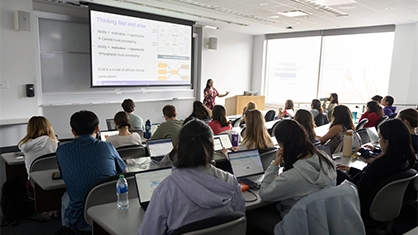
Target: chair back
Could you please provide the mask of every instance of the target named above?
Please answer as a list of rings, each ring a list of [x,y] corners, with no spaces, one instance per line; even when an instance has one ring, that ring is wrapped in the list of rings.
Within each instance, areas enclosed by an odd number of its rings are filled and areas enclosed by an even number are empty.
[[[382,117],[379,121],[377,125],[375,126],[378,131],[380,126],[380,125],[387,121],[388,121],[389,117],[385,115],[385,116]]]
[[[58,165],[56,157],[56,153],[52,153],[41,156],[33,161],[30,167],[30,174],[31,172],[40,171],[54,169],[58,169]]]
[[[275,226],[274,235],[283,234],[337,234],[341,235],[362,234],[366,234],[362,218],[360,212],[360,203],[356,186],[347,180],[338,186],[321,189],[306,196],[299,200],[284,217],[282,221]]]
[[[138,135],[142,138],[140,139],[144,138],[144,131],[142,130],[128,130],[132,133],[134,133],[134,132],[138,133]]]
[[[127,146],[123,146],[116,148],[117,151],[122,159],[125,159],[129,157],[136,158],[140,157],[144,157],[146,156],[146,152],[145,148],[141,145],[131,145]]]
[[[415,179],[418,175],[414,169],[408,169],[392,176],[387,178],[378,184],[374,189],[377,192],[373,198],[370,206],[369,213],[371,218],[376,221],[383,222],[387,222],[391,221],[395,219],[399,216],[402,205],[405,192],[407,186],[410,181]]]
[[[245,126],[241,131],[241,133],[240,134],[243,139],[245,138],[245,134],[246,128]]]
[[[268,132],[272,138],[273,137],[275,136],[274,132],[275,134],[275,129],[279,124],[281,121],[280,120],[278,121],[273,125],[271,129],[268,129]]]
[[[276,114],[275,110],[269,110],[265,115],[264,117],[266,122],[274,120]]]
[[[277,149],[276,147],[271,147],[266,149],[260,150],[259,149],[260,156],[264,171],[270,166],[271,162],[275,159],[276,155]]]
[[[84,202],[84,218],[86,222],[90,225],[92,225],[92,219],[88,216],[87,211],[90,207],[98,205],[103,204],[114,202],[115,204],[115,211],[116,209],[117,196],[116,193],[116,183],[119,178],[119,174],[118,174],[98,181],[90,188],[86,195]],[[129,188],[128,195],[128,199],[138,198],[138,195],[135,178],[135,172],[130,172],[125,174],[124,175],[126,180],[127,180]]]
[[[181,235],[179,234],[188,235],[223,235],[242,234],[246,234],[246,219],[244,215],[236,212],[232,212],[227,214],[221,215],[198,221],[185,225],[173,231],[172,235]]]
[[[116,126],[114,122],[114,121],[113,117],[112,119],[106,119],[107,129],[110,130],[116,130]]]
[[[329,123],[328,117],[326,113],[319,113],[314,119],[315,125],[318,127]]]
[[[240,118],[235,119],[231,124],[233,127],[239,127],[242,119],[242,117],[238,117]]]
[[[365,124],[368,123],[369,120],[366,118],[363,119],[357,124],[356,129],[357,130],[363,129]]]

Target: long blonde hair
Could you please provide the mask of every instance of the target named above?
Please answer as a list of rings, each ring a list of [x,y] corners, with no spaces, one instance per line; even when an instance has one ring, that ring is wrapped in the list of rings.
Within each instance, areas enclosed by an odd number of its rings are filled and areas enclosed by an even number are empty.
[[[245,135],[242,144],[246,145],[250,148],[264,149],[270,147],[275,146],[269,135],[266,128],[264,122],[265,124],[264,118],[261,112],[256,109],[252,110],[248,110],[246,116],[246,126]]]
[[[27,142],[31,139],[33,139],[46,135],[50,138],[52,139],[56,139],[56,137],[54,131],[50,122],[45,117],[41,116],[34,116],[32,117],[31,117],[27,125],[27,133],[25,137],[21,140],[19,141],[18,145],[23,144]]]

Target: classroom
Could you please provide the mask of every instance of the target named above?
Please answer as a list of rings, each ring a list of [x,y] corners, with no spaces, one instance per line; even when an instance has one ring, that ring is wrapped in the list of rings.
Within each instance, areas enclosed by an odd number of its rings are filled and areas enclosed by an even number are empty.
[[[192,56],[189,83],[175,86],[91,87],[89,10],[82,1],[18,0],[5,0],[0,3],[1,32],[0,95],[0,148],[2,154],[14,148],[25,135],[28,121],[32,116],[45,116],[51,123],[59,139],[72,138],[70,115],[81,110],[91,110],[99,117],[99,130],[108,130],[106,119],[112,119],[117,112],[122,111],[121,102],[129,98],[135,101],[135,111],[145,120],[149,119],[153,123],[163,123],[162,110],[165,105],[170,104],[176,107],[177,119],[185,120],[192,111],[194,100],[203,101],[207,80],[212,79],[221,95],[228,91],[228,96],[216,98],[216,104],[227,106],[228,100],[249,91],[265,97],[263,113],[283,107],[287,99],[292,99],[296,109],[310,109],[311,99],[327,97],[334,92],[340,94],[340,103],[357,112],[375,95],[393,96],[398,110],[418,107],[418,2],[414,0],[398,0],[369,1],[363,0],[319,1],[325,9],[316,9],[308,4],[315,1],[295,0],[192,1],[168,0],[158,1],[144,0],[123,1],[101,0],[94,3],[116,8],[126,9],[171,17],[192,22]],[[373,49],[360,44],[366,37],[374,34],[384,36],[366,39],[375,41]],[[298,9],[302,10],[303,16],[290,17],[283,14]],[[27,23],[22,26],[15,23],[18,14],[29,14],[23,17]],[[4,162],[2,158],[1,163],[1,185],[5,182]],[[362,66],[368,60],[376,60],[367,71]],[[35,96],[27,97],[27,85],[31,85]],[[304,74],[303,78],[292,80],[297,74]],[[326,4],[337,9],[330,12]],[[229,116],[242,113],[229,111]],[[360,73],[364,74],[364,80],[359,79]],[[347,60],[334,60],[346,56]],[[146,27],[136,23],[135,27]],[[364,34],[364,38],[353,38]],[[354,75],[352,81],[347,74]],[[357,68],[345,73],[351,67]],[[355,53],[363,53],[356,58]]]

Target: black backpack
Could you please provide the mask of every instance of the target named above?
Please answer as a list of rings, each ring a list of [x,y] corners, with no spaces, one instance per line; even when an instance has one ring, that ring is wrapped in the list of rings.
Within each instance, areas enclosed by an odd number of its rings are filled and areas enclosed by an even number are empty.
[[[34,214],[34,209],[33,205],[26,192],[26,177],[17,177],[6,181],[2,187],[2,194],[0,203],[1,209],[3,215],[3,219],[1,223],[1,227],[7,226],[12,223],[12,226],[17,226],[20,220],[28,217]]]

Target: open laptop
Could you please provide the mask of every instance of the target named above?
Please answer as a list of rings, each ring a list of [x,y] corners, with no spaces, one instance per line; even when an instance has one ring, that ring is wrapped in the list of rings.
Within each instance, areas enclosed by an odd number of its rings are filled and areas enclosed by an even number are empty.
[[[228,134],[226,133],[222,134],[214,135],[214,139],[215,138],[219,137],[221,141],[223,147],[227,149],[229,149],[233,147],[230,139]]]
[[[379,139],[377,131],[374,127],[370,127],[370,128],[361,129],[357,131],[356,131],[359,135],[361,139],[361,144],[372,144],[374,145],[378,143],[378,139]]]
[[[258,188],[258,184],[248,179],[247,177],[259,175],[264,174],[264,171],[261,159],[259,153],[257,149],[253,149],[251,150],[247,150],[232,152],[228,153],[229,158],[234,175],[237,177],[238,181],[249,185],[251,189]]]
[[[169,168],[159,168],[147,171],[141,171],[135,174],[135,179],[136,183],[139,202],[142,208],[145,210],[147,209],[149,202],[155,189],[166,177],[170,175],[172,171],[171,167]]]
[[[114,131],[100,131],[100,140],[105,141],[106,141],[106,140],[109,136],[118,135],[119,132],[116,130],[112,130]]]
[[[159,162],[161,161],[163,157],[173,149],[173,144],[171,139],[159,139],[155,140],[150,140],[147,142],[147,146],[148,152],[152,160],[153,160],[158,163]]]

